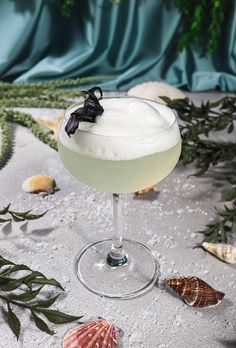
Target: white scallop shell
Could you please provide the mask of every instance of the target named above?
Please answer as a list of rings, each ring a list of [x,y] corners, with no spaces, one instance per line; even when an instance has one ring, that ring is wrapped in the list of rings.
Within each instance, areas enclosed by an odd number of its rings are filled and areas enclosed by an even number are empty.
[[[56,185],[55,181],[51,176],[43,175],[36,175],[38,176],[33,176],[24,181],[22,185],[22,189],[26,192],[31,193],[38,193],[42,192],[47,193],[52,193],[55,191]]]
[[[210,243],[204,242],[202,245],[203,248],[223,261],[227,263],[234,264],[236,263],[236,248],[231,245],[227,244],[219,243],[213,244],[215,243]]]
[[[186,98],[182,91],[168,84],[155,81],[151,82],[150,82],[139,84],[131,88],[128,92],[128,96],[130,96],[148,99],[164,104],[166,103],[159,97],[161,96],[165,96],[171,99],[182,99]]]

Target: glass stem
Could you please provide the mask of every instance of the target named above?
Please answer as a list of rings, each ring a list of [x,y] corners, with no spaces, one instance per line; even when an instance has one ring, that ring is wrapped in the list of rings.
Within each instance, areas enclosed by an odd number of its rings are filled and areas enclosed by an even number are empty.
[[[123,195],[117,194],[113,194],[113,236],[111,249],[107,256],[107,263],[111,266],[119,266],[123,265],[127,263],[128,259],[127,255],[125,253],[123,246],[122,233],[123,235]]]

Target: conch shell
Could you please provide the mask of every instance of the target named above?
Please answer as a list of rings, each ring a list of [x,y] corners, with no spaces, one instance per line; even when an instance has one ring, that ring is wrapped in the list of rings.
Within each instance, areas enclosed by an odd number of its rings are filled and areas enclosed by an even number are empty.
[[[223,261],[227,263],[234,264],[236,263],[236,247],[232,247],[234,246],[228,244],[218,243],[217,244],[204,242],[202,245],[203,248]]]
[[[213,307],[219,304],[222,300],[225,294],[212,288],[212,287],[202,280],[194,276],[192,277],[182,277],[178,279],[170,279],[165,281],[165,284],[181,297],[184,301],[187,304],[194,307]]]
[[[128,92],[128,96],[135,97],[145,98],[151,100],[164,104],[166,103],[159,97],[164,96],[165,96],[171,99],[184,99],[187,97],[180,90],[168,84],[159,82],[157,81],[152,81],[145,83],[139,84],[131,88]]]
[[[55,192],[56,188],[56,183],[54,179],[50,176],[44,175],[36,175],[38,176],[33,176],[24,181],[22,185],[22,189],[26,192],[31,193],[45,193],[49,194]]]
[[[63,348],[118,348],[117,340],[118,336],[118,331],[116,327],[112,324],[103,319],[99,319],[99,320],[83,324],[76,328],[68,331],[65,336],[63,342]]]

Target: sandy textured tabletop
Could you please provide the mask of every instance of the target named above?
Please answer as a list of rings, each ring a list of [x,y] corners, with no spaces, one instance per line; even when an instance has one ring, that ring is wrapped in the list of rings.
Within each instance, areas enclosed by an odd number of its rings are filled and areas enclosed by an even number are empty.
[[[48,276],[58,279],[67,290],[58,302],[57,308],[67,312],[85,315],[84,319],[91,319],[100,316],[112,321],[124,331],[123,348],[165,348],[169,347],[184,348],[207,348],[236,347],[236,312],[235,297],[236,293],[235,266],[226,264],[199,248],[193,249],[202,239],[202,234],[196,233],[214,218],[213,207],[221,206],[226,187],[219,186],[217,179],[208,174],[200,178],[188,176],[195,171],[193,166],[183,167],[179,164],[169,177],[159,184],[156,192],[142,198],[138,198],[131,194],[127,195],[125,203],[125,236],[138,240],[148,245],[159,260],[160,268],[159,283],[150,292],[139,298],[121,301],[100,298],[86,290],[78,281],[73,268],[73,261],[78,251],[90,241],[111,236],[111,196],[97,191],[78,182],[68,174],[61,163],[57,153],[36,139],[24,128],[17,126],[15,130],[15,149],[12,159],[0,172],[0,199],[1,207],[11,201],[15,209],[32,209],[36,212],[42,212],[48,208],[48,212],[42,219],[28,223],[8,224],[1,227],[1,237],[0,253],[5,257],[20,263],[25,263],[35,270],[40,270]],[[221,304],[215,308],[205,309],[198,309],[190,307],[164,289],[162,283],[165,278],[196,275],[226,294]],[[74,327],[75,323],[55,327],[56,335],[48,336],[35,328],[29,321],[29,316],[22,313],[23,333],[17,343],[8,326],[0,318],[0,346],[10,348],[26,347],[35,348],[58,348],[62,346],[62,339],[68,329]],[[23,181],[32,175],[46,174],[54,177],[61,190],[45,197],[23,193],[21,187]],[[190,95],[195,101],[220,98],[220,94]],[[33,112],[42,117],[50,117],[47,109]]]

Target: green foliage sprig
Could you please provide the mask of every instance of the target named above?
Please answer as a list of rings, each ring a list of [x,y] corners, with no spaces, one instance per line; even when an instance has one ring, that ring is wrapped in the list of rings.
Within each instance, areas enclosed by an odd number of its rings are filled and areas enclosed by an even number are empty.
[[[203,49],[208,51],[210,54],[216,50],[218,43],[220,34],[222,33],[225,21],[229,12],[233,0],[172,0],[175,6],[178,8],[182,15],[183,19],[183,24],[181,36],[178,46],[179,49],[187,48],[191,44],[196,43],[200,45]]]
[[[68,17],[70,15],[71,9],[74,4],[76,0],[59,0],[59,3],[61,10],[62,15]]]
[[[227,195],[226,200],[232,202],[232,208],[225,205],[223,209],[216,209],[216,213],[218,218],[216,222],[212,224],[208,224],[206,229],[204,231],[200,231],[206,236],[205,241],[213,243],[218,242],[222,242],[226,243],[228,239],[227,236],[229,233],[236,237],[236,178],[231,178],[230,182],[232,186]]]
[[[17,264],[0,256],[0,300],[6,304],[7,313],[6,317],[4,317],[14,334],[18,340],[21,330],[21,324],[20,320],[13,310],[13,307],[16,306],[29,311],[32,319],[38,329],[51,335],[55,333],[41,317],[45,317],[49,322],[56,324],[63,324],[75,321],[81,318],[81,316],[72,316],[57,310],[49,308],[55,303],[59,295],[48,297],[50,298],[43,298],[40,296],[45,285],[57,288],[64,291],[63,287],[57,280],[52,278],[50,279],[40,272],[36,271],[32,271],[29,267],[23,264]],[[19,275],[17,278],[15,274]]]
[[[9,158],[11,158],[13,145],[12,142],[12,134],[10,125],[7,123],[6,119],[2,114],[2,117],[0,117],[0,135],[1,139],[0,154],[0,168],[1,168],[5,165]]]
[[[223,162],[229,162],[236,158],[236,142],[222,142],[209,139],[209,135],[225,129],[228,133],[232,133],[234,129],[234,121],[236,121],[236,97],[226,97],[214,102],[203,102],[201,106],[197,106],[187,98],[186,99],[172,100],[166,97],[162,97],[169,107],[176,110],[179,117],[183,122],[180,126],[183,147],[181,157],[185,165],[196,161],[196,165],[199,170],[195,175],[202,175],[208,170],[211,165],[215,166],[216,165]]]
[[[44,216],[47,212],[47,211],[41,214],[32,214],[30,210],[23,212],[17,212],[13,210],[10,209],[11,203],[9,203],[6,207],[1,210],[0,211],[0,224],[3,223],[11,221],[20,222],[28,220],[35,220],[40,218]],[[4,216],[6,215],[10,217],[8,217]]]
[[[180,129],[182,140],[182,150],[181,159],[185,165],[194,162],[199,170],[194,175],[203,175],[210,167],[215,166],[220,163],[231,165],[236,158],[236,142],[224,142],[213,140],[209,137],[219,131],[226,130],[228,134],[233,132],[236,119],[236,97],[225,97],[215,102],[206,102],[201,104],[201,106],[197,106],[187,98],[186,99],[172,100],[163,96],[162,98],[168,106],[176,110],[181,121]],[[206,241],[211,242],[227,242],[227,237],[230,233],[236,235],[236,179],[232,177],[230,181],[232,187],[228,194],[226,199],[231,202],[232,208],[225,205],[223,210],[215,210],[218,217],[215,223],[209,224],[205,230],[201,231],[206,237]]]

